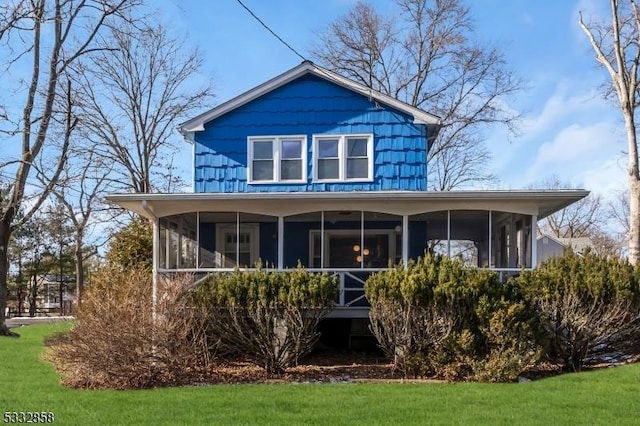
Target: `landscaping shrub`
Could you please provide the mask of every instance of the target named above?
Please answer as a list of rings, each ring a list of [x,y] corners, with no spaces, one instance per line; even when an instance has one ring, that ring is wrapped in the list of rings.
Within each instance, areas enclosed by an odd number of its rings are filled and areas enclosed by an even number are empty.
[[[520,373],[535,362],[539,355],[533,334],[535,330],[535,315],[514,289],[499,282],[494,272],[467,267],[458,260],[427,254],[425,256],[409,263],[408,268],[398,266],[394,269],[373,274],[366,282],[365,293],[371,305],[370,316],[372,331],[378,340],[380,347],[404,376],[416,376],[433,375],[451,380],[469,380],[500,381],[515,380]]]
[[[638,270],[624,260],[598,256],[590,251],[581,256],[568,249],[562,257],[549,259],[535,270],[524,273],[514,280],[514,285],[518,286],[524,295],[540,311],[542,338],[541,343],[545,348],[545,355],[553,362],[559,363],[566,369],[576,371],[581,369],[585,363],[592,363],[620,361],[640,353],[640,291]]]
[[[155,319],[152,310],[152,276],[146,269],[135,269],[124,273],[120,268],[106,268],[92,278],[92,284],[85,293],[82,304],[77,311],[75,324],[69,333],[58,337],[50,346],[47,356],[62,374],[64,383],[74,387],[127,389],[191,383],[206,379],[215,350],[208,346],[206,335],[206,314],[199,308],[186,304],[185,290],[192,280],[187,276],[159,280]]]
[[[269,272],[261,269],[251,272],[237,270],[228,274],[214,274],[200,285],[195,295],[197,305],[206,307],[210,313],[209,336],[223,351],[240,354],[249,361],[264,368],[270,374],[282,373],[286,367],[297,363],[300,358],[311,350],[319,336],[317,329],[320,319],[333,308],[337,296],[338,280],[326,274],[312,274],[300,267],[294,270],[285,272]]]
[[[138,216],[136,216],[126,225],[116,232],[110,242],[106,257],[107,262],[113,267],[119,267],[125,270],[133,268],[138,269],[142,268],[151,271],[153,260],[153,248],[152,225],[148,219]]]

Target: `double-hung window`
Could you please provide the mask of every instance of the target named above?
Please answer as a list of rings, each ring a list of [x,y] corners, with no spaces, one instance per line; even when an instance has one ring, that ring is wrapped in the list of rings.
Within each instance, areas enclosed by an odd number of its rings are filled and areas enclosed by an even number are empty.
[[[343,181],[371,181],[373,177],[373,135],[369,134],[361,135],[314,135],[314,181],[322,182]]]
[[[248,183],[259,183],[306,183],[306,136],[262,136],[248,138],[248,156],[249,160],[248,175]]]

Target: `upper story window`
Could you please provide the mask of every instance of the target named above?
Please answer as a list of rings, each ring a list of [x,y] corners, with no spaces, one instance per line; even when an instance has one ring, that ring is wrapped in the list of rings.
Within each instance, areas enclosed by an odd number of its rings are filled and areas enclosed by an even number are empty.
[[[373,134],[364,134],[362,135],[314,135],[314,181],[325,182],[352,181],[373,181]]]
[[[306,183],[306,136],[261,136],[248,138],[248,183]]]

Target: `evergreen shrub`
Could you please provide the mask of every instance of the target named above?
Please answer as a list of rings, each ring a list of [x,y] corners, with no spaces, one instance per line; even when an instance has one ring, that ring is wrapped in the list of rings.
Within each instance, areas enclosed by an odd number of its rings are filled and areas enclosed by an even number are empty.
[[[209,325],[209,338],[225,353],[241,354],[245,359],[264,368],[270,374],[282,373],[286,367],[297,364],[298,360],[312,349],[319,336],[317,329],[318,323],[333,307],[337,297],[338,279],[327,274],[316,274],[299,267],[293,270],[284,272],[270,272],[259,268],[254,271],[241,271],[213,274],[199,286],[194,296],[197,305],[205,307],[210,312]]]
[[[599,256],[589,251],[579,256],[571,250],[566,250],[563,256],[549,259],[534,270],[525,272],[512,281],[525,297],[540,312],[540,343],[545,349],[545,356],[553,362],[559,363],[566,369],[576,371],[588,363],[608,363],[625,360],[640,353],[640,291],[639,270],[623,259]]]
[[[410,261],[407,267],[400,266],[374,274],[366,281],[365,292],[371,306],[370,314],[371,328],[381,348],[403,376],[435,376],[451,380],[507,381],[516,379],[519,374],[538,360],[539,353],[534,336],[536,315],[511,286],[500,283],[496,274],[491,271],[468,267],[458,260],[427,253],[424,257]]]

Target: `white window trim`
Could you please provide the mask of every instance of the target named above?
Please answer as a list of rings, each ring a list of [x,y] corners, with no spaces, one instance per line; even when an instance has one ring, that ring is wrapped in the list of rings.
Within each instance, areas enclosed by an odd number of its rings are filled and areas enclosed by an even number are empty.
[[[307,139],[306,135],[279,135],[275,136],[267,135],[262,136],[249,136],[247,140],[247,182],[250,184],[290,184],[307,183]],[[292,140],[297,139],[302,140],[301,154],[302,164],[301,179],[290,180],[292,179],[283,180],[280,175],[281,169],[281,149],[283,140]],[[273,141],[272,152],[274,168],[272,180],[261,180],[257,181],[253,179],[253,142],[258,141]]]
[[[313,183],[330,183],[353,182],[373,182],[373,170],[374,166],[373,155],[374,151],[373,147],[374,143],[374,137],[372,133],[365,133],[361,134],[313,134]],[[367,138],[367,144],[368,176],[365,178],[347,178],[347,138]],[[318,176],[319,146],[319,141],[326,139],[338,139],[339,179],[320,179]]]

